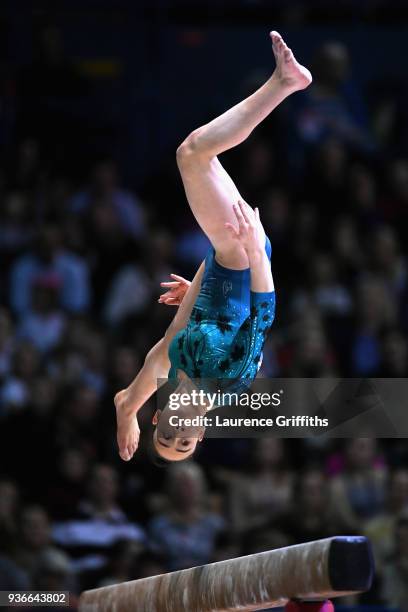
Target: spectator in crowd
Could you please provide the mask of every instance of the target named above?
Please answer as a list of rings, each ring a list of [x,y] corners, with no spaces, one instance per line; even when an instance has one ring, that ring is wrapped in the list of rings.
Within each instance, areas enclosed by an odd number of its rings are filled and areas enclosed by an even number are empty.
[[[78,585],[73,573],[69,557],[64,552],[57,549],[48,549],[40,554],[34,569],[32,581],[33,589],[42,592],[50,591],[56,593],[67,592],[69,596],[68,600],[69,610],[77,610],[78,600],[76,593],[78,593]]]
[[[98,420],[100,417],[100,409],[98,393],[95,389],[79,381],[77,386],[66,389],[66,395],[62,400],[62,408],[57,420],[54,434],[56,446],[61,449],[75,446],[90,457],[96,459],[100,443],[102,433],[98,428]]]
[[[395,231],[390,227],[382,226],[377,229],[372,238],[372,267],[379,278],[382,278],[387,287],[388,292],[392,299],[398,302],[406,289],[408,280],[406,263],[400,252],[400,246]]]
[[[52,351],[59,343],[63,335],[66,319],[65,313],[58,308],[58,292],[59,288],[57,279],[43,277],[33,281],[32,296],[32,306],[30,310],[23,315],[17,332],[19,337],[30,342],[43,354]]]
[[[231,520],[231,529],[238,534],[262,526],[289,507],[293,491],[293,476],[288,468],[283,439],[272,437],[255,440],[252,452],[251,468],[247,474],[236,475],[231,482],[228,504]]]
[[[54,520],[58,522],[68,519],[75,515],[77,507],[85,494],[89,465],[89,461],[84,452],[76,448],[65,448],[58,459],[57,471],[53,480],[50,484],[49,489],[46,495],[47,505],[50,509],[51,514]]]
[[[15,562],[30,576],[32,581],[40,563],[41,557],[45,554],[58,552],[51,540],[51,528],[48,515],[44,509],[39,506],[31,505],[23,508],[21,514],[19,525],[18,547],[14,557]]]
[[[4,591],[23,591],[28,590],[31,586],[30,582],[25,572],[20,569],[15,563],[8,558],[0,555],[0,589]]]
[[[101,587],[128,581],[134,579],[137,556],[140,551],[138,546],[133,542],[129,540],[119,540],[111,547],[108,564],[105,571],[106,575],[101,581],[98,586]]]
[[[397,521],[394,532],[394,543],[393,550],[384,569],[383,590],[383,597],[386,605],[391,607],[396,608],[402,612],[408,611],[408,519],[406,515]]]
[[[377,375],[378,377],[405,378],[408,376],[408,347],[406,338],[399,329],[391,328],[383,334],[381,346],[381,357],[380,366]]]
[[[9,312],[5,309],[1,308],[0,311],[0,380],[2,380],[10,373],[12,365],[12,358],[15,342],[15,336],[13,326]]]
[[[357,375],[364,376],[374,375],[381,363],[381,354],[380,335],[388,327],[393,326],[396,315],[396,304],[386,287],[384,282],[377,276],[365,276],[357,287],[356,308],[356,323],[351,348],[352,372]]]
[[[294,114],[294,122],[298,137],[306,144],[316,144],[328,137],[333,137],[361,151],[370,151],[373,146],[368,129],[368,116],[359,87],[350,81],[351,71],[351,63],[348,49],[343,43],[336,41],[327,41],[316,49],[312,66],[312,72],[314,76],[314,86],[302,99]]]
[[[10,414],[20,409],[24,409],[28,403],[30,386],[40,371],[40,358],[37,350],[32,344],[26,341],[21,341],[16,345],[13,356],[12,364],[12,368],[9,375],[5,380],[0,390],[0,416]]]
[[[46,479],[33,479],[32,474],[47,474],[52,478],[52,465],[49,457],[54,455],[54,409],[57,399],[57,389],[54,381],[43,374],[34,377],[27,383],[27,400],[23,407],[12,410],[1,426],[4,433],[4,438],[0,450],[0,465],[22,485],[26,496],[32,496],[32,501],[42,502],[42,495],[47,486]],[[15,461],[15,442],[17,438],[24,451],[24,456],[28,458],[29,470],[26,461]]]
[[[167,479],[168,505],[165,511],[152,519],[148,528],[151,545],[153,552],[162,556],[166,565],[166,569],[171,571],[204,564],[210,562],[214,553],[217,537],[226,526],[222,517],[206,510],[206,485],[204,474],[198,465],[191,462],[178,465],[173,465],[169,468]]]
[[[340,276],[348,286],[354,281],[358,273],[364,266],[364,253],[360,242],[356,225],[352,216],[348,216],[344,215],[337,218],[332,232],[331,243],[333,252]]]
[[[322,315],[312,303],[303,309],[292,328],[291,332],[292,342],[290,348],[286,351],[284,373],[287,375],[297,377],[319,377],[329,376],[333,374],[335,370],[334,360],[332,350],[329,344]]]
[[[132,541],[140,546],[144,544],[145,538],[143,530],[137,525],[130,522],[118,503],[119,485],[118,476],[114,469],[108,465],[96,464],[89,477],[87,489],[87,495],[78,505],[74,516],[67,520],[55,524],[53,528],[53,540],[68,553],[73,560],[74,569],[79,572],[99,570],[106,565],[111,547],[116,541],[125,539]]]
[[[5,555],[11,555],[15,550],[15,545],[18,531],[17,518],[19,500],[17,487],[10,480],[0,480],[0,554]]]
[[[383,511],[385,501],[386,485],[386,471],[383,465],[376,462],[377,454],[377,446],[375,438],[356,438],[346,442],[344,457],[345,458],[344,471],[333,478],[331,484],[331,493],[334,505],[337,509],[343,522],[357,532],[363,528],[364,522],[374,517]]]
[[[22,193],[17,191],[8,193],[1,213],[0,236],[0,251],[2,255],[3,266],[6,262],[9,265],[12,260],[20,251],[28,246],[32,238],[33,232],[32,226],[28,223],[29,219],[28,215],[29,201]]]
[[[387,502],[383,511],[365,524],[364,529],[365,534],[369,537],[374,549],[375,557],[377,564],[377,571],[380,571],[393,553],[394,543],[394,536],[398,520],[403,516],[407,515],[408,511],[408,468],[397,468],[391,474],[389,478],[387,492]]]
[[[102,235],[106,232],[114,231],[130,237],[134,240],[138,239],[144,234],[144,214],[141,202],[129,192],[119,187],[118,182],[118,171],[113,159],[101,159],[93,167],[88,188],[75,194],[70,203],[70,211],[76,215],[89,216],[94,230]]]
[[[313,258],[310,268],[310,284],[309,291],[305,292],[300,292],[295,296],[293,306],[299,312],[305,308],[306,304],[310,303],[317,306],[322,314],[327,317],[334,316],[342,317],[350,315],[352,307],[352,297],[347,289],[343,284],[339,282],[335,262],[328,254],[320,253]]]
[[[272,524],[276,528],[284,532],[292,543],[298,543],[316,540],[337,534],[348,533],[350,528],[340,517],[331,494],[329,482],[321,469],[311,466],[299,474],[290,506],[286,512],[282,512]]]
[[[86,310],[90,304],[89,270],[85,261],[80,257],[65,250],[61,242],[61,236],[57,227],[52,225],[46,225],[38,233],[35,244],[32,250],[16,259],[11,269],[10,302],[15,314],[22,316],[29,312],[33,303],[33,285],[35,281],[51,282],[58,287],[58,295],[59,305],[70,312],[80,312]]]

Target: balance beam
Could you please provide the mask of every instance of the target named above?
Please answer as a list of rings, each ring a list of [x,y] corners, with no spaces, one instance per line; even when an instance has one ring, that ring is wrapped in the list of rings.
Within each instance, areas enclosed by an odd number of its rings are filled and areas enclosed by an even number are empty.
[[[306,609],[313,612],[331,609],[321,605],[316,608],[316,604],[307,605],[308,601],[324,600],[365,591],[370,588],[374,571],[374,565],[370,545],[366,537],[335,537],[287,547],[202,566],[86,591],[81,596],[79,602],[79,612],[222,612],[253,611],[286,605],[291,600],[306,600]],[[292,612],[298,604],[290,602],[289,607]]]

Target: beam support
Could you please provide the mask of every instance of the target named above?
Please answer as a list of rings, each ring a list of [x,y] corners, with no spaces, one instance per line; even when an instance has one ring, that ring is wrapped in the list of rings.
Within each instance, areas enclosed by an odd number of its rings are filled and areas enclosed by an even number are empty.
[[[198,567],[87,591],[80,596],[79,612],[249,612],[285,605],[289,600],[325,600],[368,590],[372,582],[374,567],[370,544],[365,537],[335,537],[251,555]]]

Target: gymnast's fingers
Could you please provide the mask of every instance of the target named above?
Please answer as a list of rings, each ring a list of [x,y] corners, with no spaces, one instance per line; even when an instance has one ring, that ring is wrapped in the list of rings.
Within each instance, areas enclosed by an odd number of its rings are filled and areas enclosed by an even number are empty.
[[[181,284],[180,283],[179,281],[164,281],[166,282],[161,282],[160,285],[162,287],[177,287]]]
[[[253,223],[254,215],[254,211],[248,203],[243,200],[241,200],[239,204],[246,222],[249,224]]]
[[[170,273],[171,278],[172,278],[179,282],[179,283],[186,284],[190,285],[192,283],[186,279],[178,275],[172,273],[171,275]]]
[[[249,225],[251,224],[251,221],[248,216],[246,208],[245,204],[243,201],[239,201],[238,204],[239,209],[246,224]]]
[[[225,223],[225,226],[233,238],[238,238],[239,234],[239,233],[234,226],[230,223]]]
[[[245,221],[240,208],[238,205],[234,204],[233,207],[234,212],[237,219],[238,223],[240,229],[245,229]]]
[[[180,304],[180,300],[178,298],[174,297],[168,297],[162,302],[166,305],[172,305],[176,306]]]

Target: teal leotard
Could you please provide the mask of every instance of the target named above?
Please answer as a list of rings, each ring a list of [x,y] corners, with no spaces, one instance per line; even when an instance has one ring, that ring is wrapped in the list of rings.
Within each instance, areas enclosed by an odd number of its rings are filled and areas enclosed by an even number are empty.
[[[177,369],[184,371],[192,379],[224,380],[223,390],[239,392],[248,387],[258,372],[262,359],[262,352],[266,336],[273,322],[275,313],[275,292],[259,293],[250,291],[250,269],[234,270],[223,267],[215,259],[214,249],[210,248],[205,260],[205,269],[199,294],[186,327],[177,333],[170,343],[169,354],[171,365],[168,378],[176,378]],[[266,237],[265,249],[270,260],[271,257],[271,242]],[[227,388],[224,384],[228,378]]]

